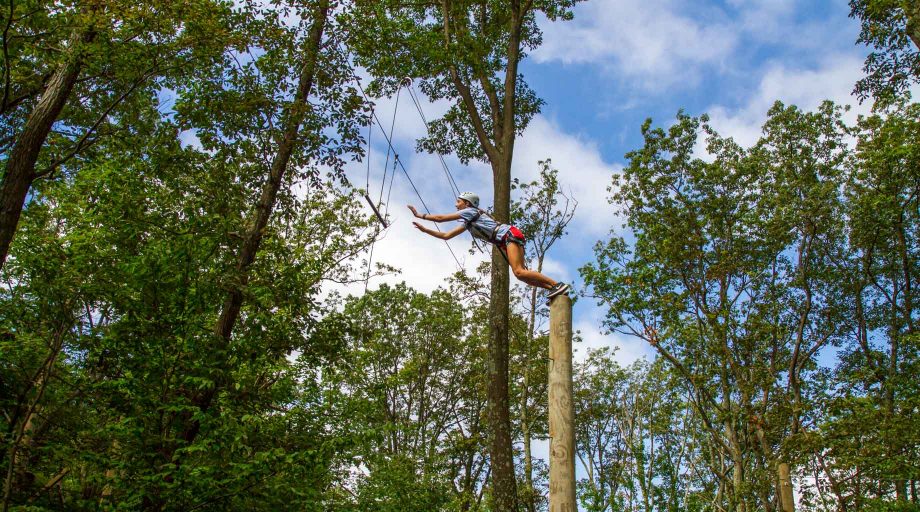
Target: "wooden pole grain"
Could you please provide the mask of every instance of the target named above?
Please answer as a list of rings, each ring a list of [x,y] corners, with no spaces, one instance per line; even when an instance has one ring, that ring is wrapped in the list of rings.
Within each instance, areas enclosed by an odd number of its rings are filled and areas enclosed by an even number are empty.
[[[549,447],[550,451],[549,474],[549,512],[576,512],[575,475],[575,446],[573,389],[572,372],[572,302],[568,296],[562,295],[554,298],[550,305],[549,365]]]

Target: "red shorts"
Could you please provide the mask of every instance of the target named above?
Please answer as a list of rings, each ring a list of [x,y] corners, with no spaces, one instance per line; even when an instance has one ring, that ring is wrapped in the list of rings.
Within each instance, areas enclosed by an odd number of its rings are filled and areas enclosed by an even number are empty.
[[[525,235],[515,226],[510,226],[509,230],[502,239],[496,244],[500,247],[505,247],[509,243],[514,243],[518,245],[522,248],[524,248],[526,241]]]

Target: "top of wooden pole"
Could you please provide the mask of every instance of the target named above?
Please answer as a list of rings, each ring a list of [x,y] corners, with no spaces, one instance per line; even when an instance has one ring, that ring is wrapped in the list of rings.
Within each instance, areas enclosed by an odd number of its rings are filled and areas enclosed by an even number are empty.
[[[564,294],[553,298],[550,304],[550,337],[562,340],[568,340],[569,347],[571,347],[572,327],[572,299]],[[559,357],[564,359],[571,360],[572,356],[570,351],[566,354],[556,354],[551,342],[549,358],[555,360]]]

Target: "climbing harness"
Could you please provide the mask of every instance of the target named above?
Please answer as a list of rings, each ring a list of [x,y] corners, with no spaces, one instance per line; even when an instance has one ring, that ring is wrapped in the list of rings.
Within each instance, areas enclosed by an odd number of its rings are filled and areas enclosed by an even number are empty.
[[[485,210],[475,207],[476,213],[466,226],[472,237],[474,245],[481,253],[486,254],[485,250],[478,245],[477,239],[483,240],[495,245],[499,250],[506,262],[510,267],[510,262],[507,255],[507,247],[509,237],[512,243],[517,242],[523,247],[526,240],[525,235],[515,226],[509,224],[509,230],[501,240],[496,235],[501,224]],[[484,214],[490,218],[497,224],[489,231],[484,230],[475,223]],[[525,269],[527,268],[526,259],[524,259],[523,265]]]

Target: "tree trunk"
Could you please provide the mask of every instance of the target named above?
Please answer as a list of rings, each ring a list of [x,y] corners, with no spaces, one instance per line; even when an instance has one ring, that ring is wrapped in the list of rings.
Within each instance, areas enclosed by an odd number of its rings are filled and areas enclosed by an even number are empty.
[[[789,463],[781,462],[777,464],[780,495],[780,503],[782,512],[794,512],[795,509],[794,502],[793,488],[791,480]]]
[[[493,247],[490,303],[489,390],[489,424],[491,431],[492,492],[496,511],[511,512],[517,509],[517,497],[513,458],[509,403],[509,267],[498,248]],[[510,210],[510,165],[493,164],[495,199],[494,210],[495,218],[500,222],[508,222]]]
[[[743,449],[739,441],[737,432],[732,423],[731,417],[725,419],[724,426],[729,442],[733,466],[732,471],[732,486],[730,496],[729,494],[730,501],[733,505],[733,509],[742,512],[746,512],[746,502],[744,494],[742,491],[745,482],[744,467]]]
[[[907,34],[918,50],[920,50],[920,4],[914,0],[905,2],[907,6],[906,9],[907,21],[906,28]]]
[[[86,29],[82,31],[75,31],[70,38],[68,54],[49,80],[32,112],[29,116],[10,153],[0,187],[0,270],[4,265],[29,191],[36,176],[35,166],[41,149],[65,105],[77,80],[82,67],[81,53],[85,44],[92,42],[96,35],[94,30]]]
[[[291,156],[297,142],[299,130],[309,106],[307,100],[312,90],[319,51],[329,9],[329,0],[320,0],[315,10],[314,19],[310,29],[296,95],[287,113],[282,139],[271,165],[270,171],[244,236],[244,240],[237,259],[237,281],[226,297],[214,330],[218,343],[215,351],[219,353],[224,351],[229,344],[243,301],[244,290],[248,283],[249,269],[254,261],[269,220]],[[196,397],[194,404],[203,411],[208,409],[222,384],[216,383],[209,390]],[[188,444],[194,440],[200,428],[198,420],[190,420],[182,437]]]

